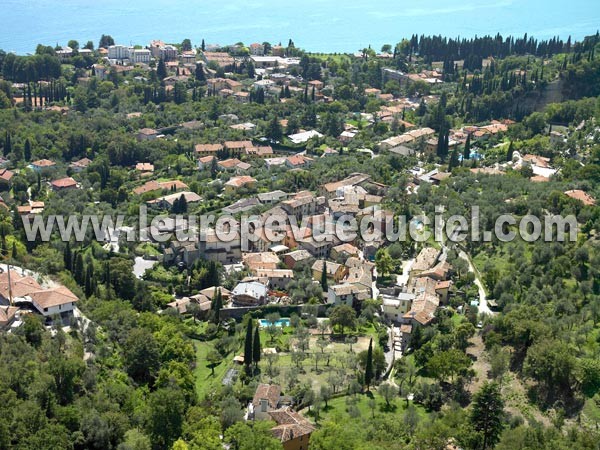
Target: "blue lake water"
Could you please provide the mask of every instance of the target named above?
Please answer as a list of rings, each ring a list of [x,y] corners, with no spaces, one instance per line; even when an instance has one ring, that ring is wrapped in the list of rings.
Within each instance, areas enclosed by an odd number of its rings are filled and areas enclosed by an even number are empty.
[[[566,39],[568,35],[578,38],[594,33],[600,25],[600,1],[596,0],[467,0],[305,0],[294,2],[267,0],[244,1],[186,0],[43,0],[0,0],[2,23],[0,30],[0,48],[22,54],[33,51],[38,43],[65,45],[70,38],[83,43],[91,39],[96,45],[101,34],[111,34],[117,43],[146,45],[151,39],[161,39],[167,42],[179,42],[188,37],[198,46],[203,37],[207,43],[229,44],[241,41],[247,44],[254,42],[286,43],[291,37],[297,46],[310,51],[354,52],[369,45],[378,50],[385,43],[393,44],[413,34],[440,34],[450,36],[469,36],[500,33],[520,35],[526,32],[538,38],[546,38],[558,35]]]

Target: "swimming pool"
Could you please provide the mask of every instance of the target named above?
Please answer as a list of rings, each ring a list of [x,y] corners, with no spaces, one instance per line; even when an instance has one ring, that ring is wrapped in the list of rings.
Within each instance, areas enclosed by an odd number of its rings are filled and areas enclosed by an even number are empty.
[[[275,327],[286,327],[290,326],[290,319],[288,318],[281,318],[274,322]],[[259,321],[260,327],[264,328],[270,326],[271,324],[272,323],[265,319],[260,319]]]

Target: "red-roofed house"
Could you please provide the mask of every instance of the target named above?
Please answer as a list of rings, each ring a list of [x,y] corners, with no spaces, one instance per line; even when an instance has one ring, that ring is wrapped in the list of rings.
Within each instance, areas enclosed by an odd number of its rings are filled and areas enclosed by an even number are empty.
[[[584,191],[580,190],[569,190],[564,192],[565,194],[566,195],[573,199],[581,201],[584,205],[588,206],[592,206],[596,204],[596,200],[594,198]]]
[[[0,183],[5,185],[9,185],[11,180],[14,175],[15,174],[11,171],[6,169],[0,169]]]
[[[154,172],[154,165],[150,163],[137,163],[135,169],[140,172],[144,175],[148,175]]]
[[[225,193],[233,193],[238,189],[242,187],[252,188],[256,184],[256,180],[252,177],[248,176],[235,176],[237,177],[232,177],[229,181],[225,183],[224,187]]]
[[[53,169],[56,165],[57,164],[52,161],[47,159],[43,159],[31,163],[29,166],[31,169],[37,172],[40,172],[44,170],[48,170]]]
[[[308,168],[313,161],[314,160],[310,158],[303,155],[298,154],[286,158],[286,162],[285,163],[287,167],[294,168]]]
[[[219,143],[215,143],[213,144],[199,144],[195,145],[195,151],[197,156],[201,156],[216,155],[218,152],[223,150],[223,145]]]
[[[78,185],[76,181],[71,177],[67,177],[61,179],[55,180],[51,182],[52,189],[55,191],[62,191],[72,189],[77,189]]]

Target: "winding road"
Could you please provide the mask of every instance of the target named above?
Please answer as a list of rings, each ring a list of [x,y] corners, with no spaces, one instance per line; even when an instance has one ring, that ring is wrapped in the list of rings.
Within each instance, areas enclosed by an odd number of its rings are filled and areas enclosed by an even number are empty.
[[[489,307],[487,301],[487,295],[481,279],[480,275],[478,271],[474,266],[471,259],[467,253],[460,249],[458,256],[464,260],[468,263],[468,271],[474,273],[475,277],[474,282],[478,289],[479,295],[479,299],[478,312],[484,314],[489,315],[493,315],[494,313]]]

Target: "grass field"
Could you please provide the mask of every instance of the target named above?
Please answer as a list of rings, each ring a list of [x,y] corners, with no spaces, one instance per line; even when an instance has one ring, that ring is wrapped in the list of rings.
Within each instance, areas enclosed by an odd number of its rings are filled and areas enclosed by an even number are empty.
[[[206,356],[211,349],[213,348],[211,343],[194,340],[194,344],[196,352],[196,358],[197,364],[194,373],[196,381],[196,389],[199,398],[202,398],[207,394],[211,392],[220,386],[223,377],[228,369],[233,366],[232,358],[225,358],[214,370],[214,375],[212,375],[212,371],[206,364]]]
[[[354,416],[358,413],[363,417],[370,417],[374,414],[375,416],[387,414],[392,414],[400,420],[405,414],[407,407],[405,399],[398,397],[392,400],[389,407],[387,405],[383,397],[378,394],[375,390],[353,396],[347,396],[335,398],[329,401],[327,408],[323,405],[320,415],[320,421],[333,417],[348,418]],[[409,402],[413,404],[420,419],[425,419],[428,414],[422,406]],[[375,399],[375,408],[371,409],[370,399]]]

